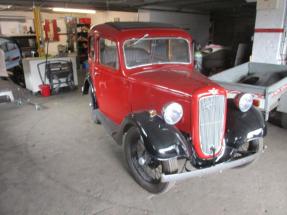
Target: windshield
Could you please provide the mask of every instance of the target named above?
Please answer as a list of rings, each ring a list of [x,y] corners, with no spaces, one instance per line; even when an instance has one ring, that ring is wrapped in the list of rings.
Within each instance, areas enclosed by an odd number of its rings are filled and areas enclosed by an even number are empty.
[[[143,38],[132,39],[125,41],[124,45],[124,49],[125,63],[127,68],[132,68],[145,65],[173,63],[186,64],[190,63],[190,57],[189,44],[187,40],[180,38],[149,38],[141,37]]]

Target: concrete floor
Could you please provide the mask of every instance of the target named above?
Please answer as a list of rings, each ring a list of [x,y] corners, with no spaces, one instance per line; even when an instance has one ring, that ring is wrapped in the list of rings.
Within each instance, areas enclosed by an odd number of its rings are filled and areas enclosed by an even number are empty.
[[[269,125],[269,133],[265,141],[269,147],[257,163],[246,168],[226,171],[225,173],[190,180],[179,183],[168,192],[160,195],[152,195],[138,186],[127,172],[124,164],[122,150],[107,134],[102,126],[93,124],[90,119],[87,97],[82,97],[77,90],[48,98],[37,97],[34,100],[43,104],[46,108],[37,112],[30,104],[18,107],[12,104],[0,104],[0,215],[7,215],[84,215],[107,214],[226,214],[282,214],[286,215],[287,205],[287,167],[287,152],[286,131],[273,125]]]

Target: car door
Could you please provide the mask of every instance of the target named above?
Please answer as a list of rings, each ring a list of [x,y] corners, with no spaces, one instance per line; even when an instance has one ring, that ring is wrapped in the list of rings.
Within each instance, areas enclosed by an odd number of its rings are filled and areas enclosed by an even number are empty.
[[[130,112],[131,108],[128,98],[129,86],[127,79],[123,74],[120,67],[118,53],[118,48],[115,41],[105,38],[101,37],[98,41],[99,62],[96,69],[100,71],[100,77],[98,97],[99,106],[101,111],[109,118],[117,124],[120,124],[126,115]]]
[[[99,77],[99,72],[98,74],[96,67],[97,69],[97,55],[96,48],[95,48],[97,37],[96,39],[95,35],[91,35],[90,37],[89,35],[89,52],[88,56],[89,70],[92,81],[93,82],[94,92],[96,91],[96,84],[99,83],[99,80],[97,80]]]

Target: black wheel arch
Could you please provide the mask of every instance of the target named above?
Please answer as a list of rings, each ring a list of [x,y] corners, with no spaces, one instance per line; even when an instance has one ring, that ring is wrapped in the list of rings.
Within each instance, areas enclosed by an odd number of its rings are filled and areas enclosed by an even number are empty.
[[[89,75],[85,78],[84,83],[82,87],[82,93],[83,95],[88,94],[89,90],[89,87],[92,86],[92,89],[94,93],[94,89],[92,80],[90,76],[91,75]]]
[[[164,120],[159,116],[151,116],[147,110],[142,112],[134,113],[127,116],[123,122],[121,123],[120,130],[117,137],[117,142],[122,145],[123,139],[127,131],[132,127],[136,127],[140,134],[147,150],[151,155],[157,159],[162,160],[168,159],[176,157],[190,157],[190,145],[186,139],[180,131],[174,126],[166,124]]]
[[[267,133],[267,128],[262,114],[259,110],[252,106],[247,112],[241,112],[235,105],[233,99],[228,99],[226,121],[226,130],[225,135],[226,145],[236,148],[252,139],[256,139],[264,137]]]
[[[89,89],[91,89],[93,97],[94,103],[94,105],[93,103],[95,109],[98,109],[99,107],[98,102],[96,96],[95,88],[94,86],[91,78],[90,75],[86,75],[88,76],[86,77],[84,83],[82,87],[82,95],[90,94],[89,93]]]

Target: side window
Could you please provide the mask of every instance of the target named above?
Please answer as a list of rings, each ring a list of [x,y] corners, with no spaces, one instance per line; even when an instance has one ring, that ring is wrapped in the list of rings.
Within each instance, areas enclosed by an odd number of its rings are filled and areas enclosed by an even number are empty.
[[[100,54],[100,63],[104,65],[106,65],[113,68],[118,69],[119,67],[117,50],[116,43],[113,41],[107,39],[101,38],[100,38],[99,42]]]
[[[94,56],[95,58],[95,54],[94,43],[95,45],[94,41],[94,37],[93,36],[89,38],[89,57],[93,59],[95,59]]]
[[[170,50],[172,58],[173,61],[180,62],[188,62],[190,61],[189,52],[189,45],[186,40],[172,39],[171,41],[170,39]]]

